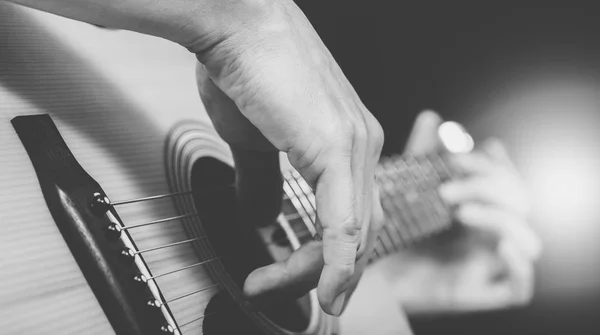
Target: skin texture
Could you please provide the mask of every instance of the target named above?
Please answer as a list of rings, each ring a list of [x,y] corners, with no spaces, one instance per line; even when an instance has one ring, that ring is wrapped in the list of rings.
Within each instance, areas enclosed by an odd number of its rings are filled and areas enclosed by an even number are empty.
[[[172,1],[150,0],[14,0],[13,2],[79,20],[111,28],[126,29],[164,38],[179,44],[194,53],[206,69],[207,83],[212,83],[236,108],[207,108],[217,130],[233,147],[242,147],[248,150],[278,150],[287,153],[290,162],[315,190],[322,240],[320,259],[310,252],[300,258],[311,264],[322,265],[317,290],[321,306],[327,313],[339,315],[361,274],[383,216],[373,175],[382,148],[383,134],[380,125],[365,107],[333,58],[299,8],[290,0],[176,0]],[[313,268],[307,267],[304,261],[264,272],[268,276],[282,276],[289,278]]]

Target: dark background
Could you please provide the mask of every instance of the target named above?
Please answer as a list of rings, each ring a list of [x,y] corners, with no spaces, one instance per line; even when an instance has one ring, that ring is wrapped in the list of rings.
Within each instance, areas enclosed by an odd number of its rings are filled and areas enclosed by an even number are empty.
[[[403,2],[399,5],[389,6],[395,1],[302,1],[298,3],[315,27],[366,105],[382,124],[386,137],[384,154],[401,151],[416,114],[422,109],[435,109],[445,118],[458,121],[466,125],[477,140],[496,135],[505,141],[526,176],[536,177],[535,160],[541,150],[552,156],[554,139],[564,138],[568,141],[580,140],[589,151],[580,154],[595,157],[600,148],[595,146],[600,104],[596,97],[600,95],[600,12],[593,7],[518,7],[505,4],[462,5],[455,2],[445,5],[435,2]],[[545,243],[545,253],[538,265],[535,299],[529,307],[499,312],[411,321],[417,334],[600,334],[600,252],[598,245],[600,213],[591,209],[586,215],[574,210],[571,216],[558,218],[541,205],[534,223]],[[556,87],[545,96],[547,103],[534,105],[535,112],[516,97],[548,88]],[[588,227],[579,234],[569,233],[576,223]],[[588,196],[579,203],[595,206],[594,200]],[[561,105],[565,101],[575,101],[571,104]]]

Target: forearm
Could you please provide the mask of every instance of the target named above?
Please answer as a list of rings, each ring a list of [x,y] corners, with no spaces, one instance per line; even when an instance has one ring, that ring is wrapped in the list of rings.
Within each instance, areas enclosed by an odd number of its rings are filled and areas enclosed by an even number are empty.
[[[237,31],[248,27],[248,23],[263,19],[269,7],[271,0],[7,0],[7,1],[77,20],[107,27],[128,30],[164,38],[184,46],[192,51],[197,52],[218,42],[227,39],[229,35]]]

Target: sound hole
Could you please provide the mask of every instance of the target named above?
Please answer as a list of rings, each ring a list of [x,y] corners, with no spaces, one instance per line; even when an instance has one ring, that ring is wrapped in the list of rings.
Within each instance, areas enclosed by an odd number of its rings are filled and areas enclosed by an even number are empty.
[[[192,168],[191,182],[195,205],[212,246],[221,257],[221,261],[239,289],[243,288],[243,284],[248,275],[255,269],[272,263],[273,259],[256,229],[248,223],[247,217],[238,208],[235,193],[235,173],[232,167],[212,157],[202,157],[195,162]],[[290,331],[299,332],[305,330],[309,324],[309,319],[295,299],[268,299],[268,301],[254,302],[264,314],[281,327]]]

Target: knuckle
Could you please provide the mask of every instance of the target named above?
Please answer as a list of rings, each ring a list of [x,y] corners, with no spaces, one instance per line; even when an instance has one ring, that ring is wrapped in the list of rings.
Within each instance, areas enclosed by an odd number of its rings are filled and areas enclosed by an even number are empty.
[[[340,266],[337,268],[338,274],[345,278],[349,278],[353,276],[355,271],[354,263],[351,264]]]
[[[356,134],[356,130],[352,121],[348,120],[341,120],[335,124],[327,125],[322,132],[321,138],[326,148],[327,148],[331,151],[327,153],[343,154],[347,156],[352,150],[353,145]]]
[[[338,225],[326,227],[324,230],[324,232],[330,240],[335,240],[341,243],[346,244],[353,244],[357,245],[360,241],[361,235],[361,224],[354,214],[355,213],[351,213],[344,219],[339,221]]]
[[[369,121],[370,119],[369,124],[368,126],[370,130],[369,133],[371,134],[371,138],[373,145],[374,150],[378,153],[381,152],[384,142],[384,132],[382,127],[380,123],[371,115],[370,114]]]
[[[366,124],[364,123],[360,123],[358,124],[354,124],[354,134],[353,134],[355,139],[360,142],[365,143],[369,140],[369,136],[370,136],[369,130]]]
[[[360,235],[361,228],[362,228],[361,224],[354,214],[355,213],[351,213],[346,219],[342,220],[340,226],[341,232],[345,235],[357,239],[353,242],[357,242]]]
[[[338,129],[339,135],[342,139],[348,140],[352,140],[356,134],[357,128],[356,128],[354,123],[351,119],[347,118],[343,118],[337,123],[339,124],[335,127]]]

